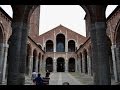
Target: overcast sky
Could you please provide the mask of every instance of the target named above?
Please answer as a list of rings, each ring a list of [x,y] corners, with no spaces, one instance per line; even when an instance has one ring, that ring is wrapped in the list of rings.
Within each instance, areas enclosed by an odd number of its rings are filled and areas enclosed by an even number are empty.
[[[42,34],[52,29],[61,24],[62,25],[80,34],[84,36],[86,35],[85,28],[85,20],[84,22],[85,11],[78,5],[41,5],[40,12],[41,12],[40,15],[40,34]],[[12,17],[12,10],[10,6],[11,5],[0,5],[8,14]],[[107,9],[106,10],[106,16],[107,18],[109,14],[115,9],[117,5],[108,5]]]

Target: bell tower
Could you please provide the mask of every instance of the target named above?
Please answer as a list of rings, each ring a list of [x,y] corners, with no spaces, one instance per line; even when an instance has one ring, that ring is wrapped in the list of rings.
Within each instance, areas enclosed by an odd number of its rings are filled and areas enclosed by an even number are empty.
[[[40,4],[33,12],[30,18],[30,25],[29,36],[33,39],[37,36],[39,35],[39,27],[40,13]]]

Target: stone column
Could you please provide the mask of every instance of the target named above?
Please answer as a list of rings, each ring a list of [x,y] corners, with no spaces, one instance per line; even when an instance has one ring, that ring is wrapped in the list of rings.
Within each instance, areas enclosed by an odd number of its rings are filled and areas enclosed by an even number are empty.
[[[68,72],[68,60],[65,60],[65,72]]]
[[[42,54],[40,57],[40,72],[43,70],[41,69],[42,67]]]
[[[115,53],[116,49],[116,45],[114,45],[112,44],[111,48],[112,54],[113,66],[113,68],[115,80],[117,83],[119,81],[118,78],[117,66],[116,55]]]
[[[67,31],[66,29],[65,41],[65,52],[68,52],[68,44],[67,35]]]
[[[11,34],[10,39],[9,50],[8,55],[9,59],[8,57],[9,62],[8,69],[8,73],[7,84],[10,85],[24,85],[25,83],[25,67],[27,52],[27,46],[28,32],[29,28],[28,25],[29,25],[28,21],[30,13],[29,13],[31,9],[34,6],[30,5],[13,5],[12,8],[13,6],[13,10],[14,14],[13,12],[12,26],[11,24],[12,28],[12,36]],[[19,15],[18,13],[19,11]]]
[[[96,40],[97,42],[96,37],[96,32],[95,25],[93,24],[91,24],[90,34],[91,40],[91,49],[92,53],[93,65],[94,69],[93,67],[93,77],[94,83],[95,85],[98,80],[97,76],[98,76],[96,72],[97,72],[97,62],[98,64],[97,59],[98,61],[97,56],[97,44]]]
[[[55,30],[54,33],[54,52],[56,52],[56,39]]]
[[[28,56],[29,60],[29,76],[32,76],[33,68],[33,56]]]
[[[80,73],[82,73],[81,70],[82,69],[81,64],[81,59],[83,58],[79,57],[78,61],[79,59],[79,69]]]
[[[77,59],[77,71],[81,73],[81,72],[80,69],[81,71],[80,63],[81,65],[80,58],[79,56]]]
[[[41,63],[40,68],[41,66],[41,73],[43,70],[43,60],[41,58]]]
[[[78,61],[79,60],[75,59],[75,72],[78,72],[78,68],[77,70],[78,65]]]
[[[91,60],[89,55],[87,55],[87,59],[88,71],[88,75],[91,75]]]
[[[43,71],[46,72],[45,69],[46,66],[46,62],[43,57]]]
[[[109,60],[108,50],[106,49],[108,49],[107,42],[106,27],[106,23],[104,22],[95,22],[96,33],[97,45],[97,58],[98,56],[97,60],[98,64],[97,62],[97,72],[95,73],[98,73],[98,77],[97,75],[98,81],[97,80],[96,84],[101,85],[110,85],[111,83],[110,71]]]
[[[57,66],[56,59],[54,57],[53,64],[53,72],[57,72]]]
[[[36,70],[35,70],[37,74],[38,72],[38,56],[35,57],[36,62],[35,66],[36,64]]]
[[[84,74],[85,72],[85,57],[82,53],[82,70]]]
[[[38,67],[39,65],[38,70],[39,70],[38,73],[40,73],[40,57],[38,60]]]
[[[3,81],[2,79],[3,83],[6,79],[5,78],[7,65],[7,61],[8,49],[9,45],[8,44],[4,44],[4,53],[3,66],[3,79],[2,77]]]
[[[9,61],[8,70],[8,75],[7,84],[10,85],[24,85],[25,81],[25,66],[27,46],[26,47],[27,41],[28,29],[27,24],[22,22],[23,21],[19,22],[16,21],[12,23],[12,31],[13,31],[11,36],[10,38],[11,44],[10,42],[9,53],[9,57],[8,55],[9,59],[8,57]]]
[[[4,53],[4,44],[2,43],[0,43],[0,84],[2,84],[3,72],[3,65]]]
[[[115,72],[114,73],[116,78],[115,78],[118,83],[120,80],[120,46],[117,46],[116,49],[116,59],[115,60],[117,61],[113,61],[114,69],[117,69],[113,71]],[[113,60],[114,60],[114,59],[113,58]]]

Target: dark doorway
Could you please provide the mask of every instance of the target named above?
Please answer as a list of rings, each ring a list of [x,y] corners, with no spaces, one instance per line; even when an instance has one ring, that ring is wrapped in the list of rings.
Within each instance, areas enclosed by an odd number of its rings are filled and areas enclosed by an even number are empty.
[[[53,70],[53,59],[49,57],[46,59],[46,72],[48,70],[50,72],[54,71]]]
[[[68,64],[68,71],[71,72],[75,72],[75,59],[74,58],[70,58]]]
[[[57,72],[64,72],[65,70],[65,63],[64,58],[58,58],[57,61]]]

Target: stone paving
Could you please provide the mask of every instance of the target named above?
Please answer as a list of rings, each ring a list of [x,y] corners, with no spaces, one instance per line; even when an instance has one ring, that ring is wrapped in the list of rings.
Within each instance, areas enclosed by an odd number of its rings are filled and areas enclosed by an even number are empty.
[[[50,74],[50,78],[49,85],[63,85],[64,82],[67,82],[71,85],[93,85],[93,77],[90,76],[85,74],[81,74],[77,72],[72,72],[68,73],[64,72],[55,72],[57,73],[52,73]],[[34,85],[34,83],[32,81],[31,77],[26,76],[25,79],[25,85]],[[112,81],[112,85],[116,85],[115,81],[114,80],[110,80]],[[42,73],[41,76],[44,77],[45,75],[45,73]],[[5,82],[1,85],[6,85],[6,82]]]
[[[49,85],[63,85],[64,82],[67,82],[71,85],[83,85],[83,84],[71,75],[68,73],[62,72],[58,72],[56,73],[52,73],[50,76],[50,81]]]

